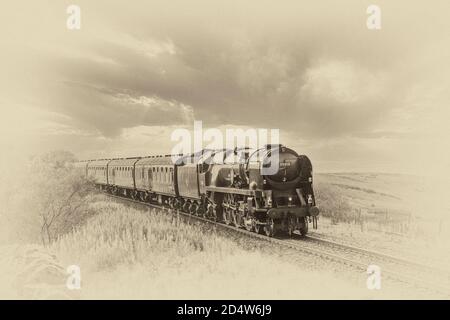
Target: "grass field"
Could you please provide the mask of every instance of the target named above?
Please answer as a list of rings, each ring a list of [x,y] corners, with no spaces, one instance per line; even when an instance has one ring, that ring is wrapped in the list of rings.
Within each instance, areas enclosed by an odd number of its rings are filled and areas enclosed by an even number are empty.
[[[3,287],[0,295],[4,298],[44,299],[48,298],[117,299],[342,299],[413,298],[414,293],[391,290],[371,291],[366,288],[365,273],[355,274],[352,281],[337,275],[322,263],[314,264],[291,263],[279,256],[277,252],[267,252],[244,249],[230,239],[212,232],[207,232],[199,226],[180,223],[168,213],[155,210],[141,211],[113,202],[97,199],[89,205],[95,214],[71,232],[61,236],[47,248],[37,245],[31,246],[0,247],[2,255],[0,266]],[[68,275],[64,271],[69,265],[79,265],[81,272],[81,290],[69,291],[64,286]]]
[[[168,213],[155,210],[142,211],[109,201],[97,201],[92,204],[97,214],[88,220],[85,225],[62,237],[52,245],[50,249],[63,265],[78,264],[82,269],[82,283],[81,298],[131,299],[305,299],[359,299],[411,297],[409,293],[393,290],[373,291],[366,289],[365,274],[355,274],[352,281],[338,276],[322,264],[312,264],[289,263],[286,258],[281,259],[277,252],[265,252],[258,250],[244,249],[232,240],[212,231],[207,232],[199,226],[180,223]]]
[[[90,219],[85,225],[62,237],[50,247],[63,265],[78,264],[82,271],[82,298],[148,298],[152,299],[177,298],[207,299],[228,298],[232,299],[265,298],[279,299],[346,298],[370,294],[362,282],[360,287],[337,279],[331,274],[306,269],[301,266],[284,262],[273,255],[244,250],[231,240],[213,233],[207,234],[197,226],[178,222],[165,212],[151,210],[144,212],[106,201],[99,201],[93,204],[98,214]],[[339,292],[332,289],[336,286],[340,288]]]

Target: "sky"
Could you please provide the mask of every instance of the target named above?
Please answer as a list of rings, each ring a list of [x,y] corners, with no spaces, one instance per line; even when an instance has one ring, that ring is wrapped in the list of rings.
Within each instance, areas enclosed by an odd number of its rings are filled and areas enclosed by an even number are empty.
[[[55,149],[69,150],[82,159],[169,153],[174,144],[170,134],[179,127],[192,130],[194,120],[202,121],[205,128],[256,128],[279,129],[282,143],[311,158],[316,172],[355,171],[390,172],[439,175],[450,170],[449,150],[450,20],[447,16],[450,4],[447,0],[423,1],[346,0],[338,2],[329,0],[307,1],[196,1],[8,1],[2,3],[0,14],[0,145],[3,155],[22,157]],[[67,8],[72,3],[81,8],[81,30],[70,30],[66,28]],[[381,8],[381,30],[368,30],[366,8],[373,3]]]

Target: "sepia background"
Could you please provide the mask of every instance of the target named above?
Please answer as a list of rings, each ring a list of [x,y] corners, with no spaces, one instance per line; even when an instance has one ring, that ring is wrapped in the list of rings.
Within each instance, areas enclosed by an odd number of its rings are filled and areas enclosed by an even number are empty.
[[[423,231],[427,239],[439,229],[439,244],[450,244],[449,236],[441,229],[448,227],[450,204],[447,196],[450,168],[449,110],[450,90],[450,25],[448,1],[385,1],[381,0],[311,1],[99,1],[39,1],[5,1],[0,7],[0,189],[3,195],[2,215],[8,219],[2,226],[8,243],[15,243],[15,233],[28,234],[17,217],[28,215],[28,210],[13,208],[13,197],[19,194],[26,197],[31,184],[24,182],[16,186],[18,179],[24,175],[30,159],[55,150],[66,150],[81,159],[147,155],[170,152],[173,144],[170,139],[171,132],[178,128],[192,129],[194,120],[201,120],[205,128],[279,128],[282,143],[311,158],[318,183],[355,210],[379,209],[393,215],[400,212],[410,219],[421,219],[433,225]],[[69,30],[66,26],[67,6],[77,4],[81,10],[81,30]],[[381,8],[381,30],[368,30],[366,8],[373,3]],[[338,282],[351,297],[368,298],[366,294]],[[335,207],[325,195],[322,202],[331,217]],[[424,250],[442,254],[434,245],[425,245]],[[101,297],[96,288],[88,297]],[[191,287],[185,285],[187,295]]]

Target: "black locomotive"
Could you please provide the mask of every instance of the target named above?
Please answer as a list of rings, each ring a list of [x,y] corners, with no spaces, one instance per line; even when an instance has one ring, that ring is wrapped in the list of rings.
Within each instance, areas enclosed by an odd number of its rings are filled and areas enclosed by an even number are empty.
[[[101,190],[114,194],[128,197],[142,201],[156,203],[210,219],[272,236],[278,233],[285,233],[292,235],[296,230],[302,235],[307,234],[309,221],[316,228],[319,211],[316,206],[313,187],[312,164],[307,156],[298,154],[293,150],[281,145],[268,145],[257,150],[243,148],[212,150],[203,150],[197,153],[186,155],[173,155],[79,161],[77,166],[83,174],[94,179]]]

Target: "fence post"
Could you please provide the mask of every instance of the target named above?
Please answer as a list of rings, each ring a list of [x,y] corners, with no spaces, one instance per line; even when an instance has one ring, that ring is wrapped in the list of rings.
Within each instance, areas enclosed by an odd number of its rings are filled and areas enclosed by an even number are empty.
[[[364,232],[364,226],[362,214],[362,208],[359,208],[358,218],[360,226],[361,233],[362,232]]]

